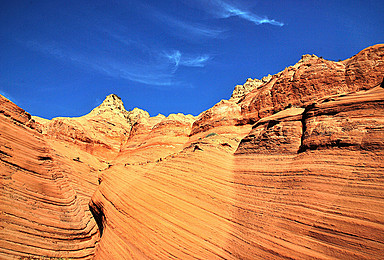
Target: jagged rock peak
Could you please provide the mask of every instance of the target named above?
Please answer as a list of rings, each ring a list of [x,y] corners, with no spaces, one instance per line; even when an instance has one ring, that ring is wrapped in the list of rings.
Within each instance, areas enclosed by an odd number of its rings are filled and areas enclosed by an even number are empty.
[[[302,55],[302,56],[298,63],[303,63],[308,61],[314,58],[318,58],[316,55],[312,54],[304,54],[306,55]]]
[[[124,105],[120,97],[115,94],[111,94],[107,96],[103,102],[99,107],[99,108],[106,107],[119,110],[122,111],[126,111],[124,107]]]
[[[134,109],[128,112],[128,116],[130,121],[132,122],[136,122],[138,119],[143,118],[149,118],[150,116],[148,112],[139,108],[134,108]]]
[[[261,80],[257,79],[248,78],[244,85],[239,85],[235,86],[235,88],[231,96],[231,100],[237,100],[241,98],[250,92],[254,89],[259,87],[265,83],[266,83],[273,77],[270,75],[263,77]]]
[[[103,114],[110,114],[110,113],[114,114],[118,114],[126,118],[127,118],[128,114],[128,112],[125,108],[121,98],[114,94],[109,94],[105,99],[100,105],[92,110],[87,116],[95,116]]]
[[[270,81],[271,80],[273,76],[272,75],[268,75],[259,80],[260,79],[256,79],[248,78],[244,84],[245,85],[236,85],[232,94],[230,100],[237,101],[255,89],[259,88]],[[320,59],[319,57],[313,54],[304,54],[306,55],[302,55],[301,59],[294,65],[285,69],[289,69],[291,68],[296,69],[304,63],[308,63],[309,62],[313,59]],[[280,76],[281,72],[276,74]]]
[[[91,118],[96,116],[105,118],[105,119],[114,121],[115,122],[127,123],[130,127],[141,118],[149,118],[150,116],[148,112],[144,110],[138,108],[134,108],[133,110],[128,111],[126,110],[122,101],[120,97],[115,94],[109,94],[105,99],[100,105],[92,110],[89,114],[84,117],[88,118],[92,117]]]

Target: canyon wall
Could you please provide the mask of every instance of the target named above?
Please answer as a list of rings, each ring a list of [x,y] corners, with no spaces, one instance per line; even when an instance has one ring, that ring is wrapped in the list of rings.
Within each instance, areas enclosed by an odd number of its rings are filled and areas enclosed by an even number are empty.
[[[0,225],[0,259],[41,256],[48,257],[61,257],[91,259],[94,254],[96,243],[99,237],[96,223],[89,210],[88,203],[92,194],[96,190],[97,179],[89,166],[79,165],[65,154],[65,149],[59,153],[42,134],[39,125],[32,119],[30,115],[3,97],[0,97]],[[66,153],[72,156],[74,149],[70,148]]]
[[[46,120],[31,116],[5,98],[0,99],[0,161],[1,165],[0,186],[1,192],[0,257],[6,259],[17,257],[64,257],[74,259],[167,259],[171,258],[196,259],[380,259],[384,253],[384,90],[383,86],[384,64],[384,44],[371,46],[345,61],[333,62],[311,55],[304,55],[298,63],[262,80],[250,79],[243,85],[236,86],[231,98],[220,102],[197,117],[179,114],[151,116],[142,109],[126,110],[120,98],[112,94],[99,106],[83,117]]]

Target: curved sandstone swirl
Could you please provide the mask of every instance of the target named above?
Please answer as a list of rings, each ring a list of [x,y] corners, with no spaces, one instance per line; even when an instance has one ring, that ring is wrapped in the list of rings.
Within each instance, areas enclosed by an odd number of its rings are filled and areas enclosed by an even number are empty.
[[[384,249],[384,184],[383,179],[384,139],[384,89],[377,88],[342,97],[334,97],[332,101],[322,101],[309,109],[291,109],[262,120],[240,144],[235,153],[242,132],[232,132],[232,136],[212,135],[197,140],[180,152],[166,158],[160,162],[137,166],[114,166],[103,173],[103,181],[92,199],[95,208],[102,212],[103,235],[96,252],[96,259],[166,259],[170,258],[193,259],[276,259],[283,258],[306,259],[376,259],[381,257]],[[334,128],[350,127],[341,135],[327,133]],[[316,126],[326,132],[316,135]],[[353,140],[350,145],[343,145],[344,140]],[[302,123],[306,125],[304,137]],[[355,134],[361,137],[357,141]]]
[[[101,215],[99,224],[103,231],[100,243],[96,251],[96,259],[166,259],[170,258],[193,259],[331,259],[380,259],[384,251],[384,188],[383,151],[384,127],[383,114],[384,90],[379,87],[383,73],[383,45],[378,45],[362,52],[366,61],[368,53],[379,53],[375,65],[364,65],[365,70],[355,70],[361,73],[373,71],[372,77],[355,75],[360,79],[366,78],[371,80],[350,81],[344,67],[352,62],[334,64],[312,56],[303,58],[304,67],[296,66],[296,75],[281,74],[273,77],[262,87],[257,87],[238,101],[234,100],[221,102],[198,117],[192,127],[190,139],[182,150],[159,160],[139,165],[114,165],[102,174],[102,181],[92,200],[93,206]],[[290,77],[295,84],[291,89],[286,88],[286,95],[291,98],[286,107],[281,105],[281,90],[276,89],[290,82]],[[301,86],[299,73],[315,74],[312,84],[309,77]],[[340,86],[329,74],[340,69]],[[242,128],[244,122],[249,122],[261,118],[251,129]],[[265,112],[256,110],[259,100],[266,101]],[[243,109],[251,106],[256,115]],[[362,58],[358,55],[350,59],[355,61]],[[322,73],[324,66],[332,69]],[[317,89],[315,93],[310,90],[312,85]],[[256,94],[259,98],[249,102]],[[310,95],[301,101],[302,95]],[[310,72],[306,67],[316,68]],[[267,94],[268,84],[272,86]]]
[[[93,255],[95,244],[98,239],[98,232],[96,224],[84,202],[75,190],[68,179],[72,177],[68,169],[63,166],[66,160],[62,160],[44,139],[30,115],[6,99],[0,96],[0,234],[0,259],[12,259],[22,257],[62,257],[88,259]]]
[[[238,243],[238,258],[253,258],[259,256],[272,258],[325,259],[333,258],[354,259],[381,259],[384,248],[384,184],[383,180],[384,138],[384,88],[378,87],[367,91],[362,91],[354,94],[326,99],[312,105],[305,110],[281,112],[258,123],[247,137],[243,139],[235,155],[235,172],[237,187],[237,203],[245,205],[238,210],[236,219],[242,224],[239,230],[247,244]]]
[[[258,80],[248,79],[244,85],[236,87],[230,100],[223,100],[196,117],[179,114],[175,115],[150,117],[148,113],[136,108],[131,111],[126,111],[120,98],[110,94],[101,105],[83,117],[46,120],[36,118],[36,124],[28,114],[5,99],[1,99],[0,129],[1,189],[0,258],[11,258],[15,256],[39,256],[106,259],[384,259],[384,90],[383,86],[384,62],[384,44],[379,44],[368,48],[347,60],[338,62],[328,61],[313,55],[304,55],[298,63],[275,75]]]

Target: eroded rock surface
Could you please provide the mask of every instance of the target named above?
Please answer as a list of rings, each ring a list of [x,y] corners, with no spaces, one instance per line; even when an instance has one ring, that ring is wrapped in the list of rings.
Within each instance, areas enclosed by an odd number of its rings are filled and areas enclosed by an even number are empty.
[[[248,79],[244,85],[236,86],[230,100],[223,100],[198,116],[178,114],[152,116],[140,109],[126,110],[120,98],[112,94],[99,106],[83,117],[46,120],[35,118],[5,99],[0,99],[0,137],[1,189],[0,258],[26,256],[110,259],[330,259],[379,259],[384,251],[384,140],[384,90],[382,86],[384,70],[384,44],[369,47],[347,60],[338,62],[328,61],[314,55],[304,55],[298,63],[275,75],[258,80]]]
[[[271,80],[253,91],[244,97],[240,104],[242,109],[243,120],[247,122],[255,122],[264,117],[285,109],[289,107],[304,107],[319,99],[329,96],[334,95],[346,94],[362,90],[366,90],[378,86],[383,81],[384,59],[384,45],[376,45],[363,50],[358,54],[351,58],[341,62],[336,62],[325,60],[316,56],[303,57],[296,65],[287,68],[281,72],[273,76]]]
[[[248,78],[245,84],[235,86],[234,90],[231,96],[231,99],[237,101],[242,98],[253,90],[258,88],[269,81],[272,77],[273,76],[270,75],[263,77],[261,80]]]
[[[42,134],[35,128],[36,124],[29,114],[6,99],[0,96],[0,203],[0,259],[13,259],[21,257],[59,257],[90,259],[94,255],[95,245],[99,238],[96,224],[88,208],[90,193],[96,189],[96,183],[90,186],[84,185],[87,192],[81,193],[84,180],[75,178],[78,173],[72,173],[76,166],[65,166],[69,162],[64,158],[47,142]],[[79,170],[88,176],[90,169],[83,167]],[[79,186],[72,185],[71,182],[77,182]],[[92,177],[86,181],[92,181]]]

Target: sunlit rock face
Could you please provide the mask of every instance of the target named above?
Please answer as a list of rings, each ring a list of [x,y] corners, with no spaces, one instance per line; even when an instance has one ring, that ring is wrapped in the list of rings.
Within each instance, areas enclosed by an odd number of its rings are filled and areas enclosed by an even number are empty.
[[[273,76],[269,75],[264,77],[260,80],[258,79],[254,79],[248,78],[245,83],[246,84],[235,86],[234,90],[231,96],[231,100],[237,100],[237,101],[249,93],[253,90],[258,88],[264,84],[265,83],[269,82],[269,79],[270,81],[272,77]]]
[[[127,112],[120,97],[113,94],[107,96],[104,102],[88,114],[78,118],[59,118],[48,120],[34,117],[4,98],[0,98],[0,259],[11,259],[25,257],[63,257],[73,259],[222,259],[379,259],[384,251],[384,169],[384,90],[382,86],[384,70],[384,45],[375,45],[344,61],[328,61],[314,55],[305,55],[295,64],[274,75],[259,80],[250,79],[243,85],[236,86],[231,98],[220,102],[197,116],[178,114],[150,116],[146,111],[137,108]]]
[[[93,171],[93,167],[102,167],[97,163],[93,162],[89,155],[81,156],[82,163],[73,161],[73,156],[81,154],[76,148],[72,149],[56,147],[46,140],[35,122],[29,114],[6,99],[0,96],[0,219],[0,259],[18,259],[22,257],[32,257],[36,256],[77,258],[90,259],[94,254],[96,244],[99,238],[98,229],[89,209],[88,204],[92,194],[96,190],[97,177]]]
[[[260,119],[290,107],[305,107],[319,99],[329,96],[347,94],[362,90],[366,90],[378,86],[382,82],[383,78],[384,62],[383,64],[384,49],[384,45],[376,45],[362,51],[351,58],[344,61],[337,62],[329,61],[313,55],[304,55],[302,59],[295,65],[286,68],[281,72],[273,76],[271,80],[254,90],[243,98],[240,102],[244,122],[255,122]]]

